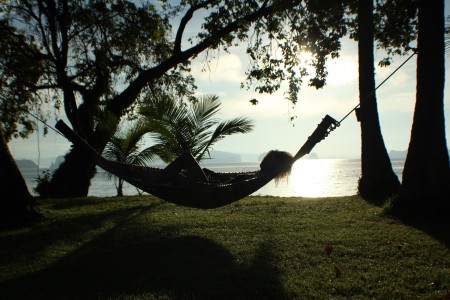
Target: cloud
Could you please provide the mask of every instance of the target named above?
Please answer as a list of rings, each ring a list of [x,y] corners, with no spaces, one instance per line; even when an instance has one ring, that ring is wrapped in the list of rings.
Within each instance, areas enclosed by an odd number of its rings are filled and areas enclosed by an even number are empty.
[[[245,71],[242,63],[240,57],[236,54],[229,53],[231,54],[224,54],[220,55],[216,58],[212,59],[208,62],[203,59],[197,59],[193,62],[192,67],[192,74],[195,78],[198,83],[204,82],[205,83],[236,82],[240,83],[245,79],[244,75]]]
[[[327,65],[328,74],[327,79],[327,85],[334,86],[345,85],[349,83],[353,83],[357,81],[358,77],[358,63],[354,56],[346,55],[341,55],[338,59],[334,59],[328,60]]]

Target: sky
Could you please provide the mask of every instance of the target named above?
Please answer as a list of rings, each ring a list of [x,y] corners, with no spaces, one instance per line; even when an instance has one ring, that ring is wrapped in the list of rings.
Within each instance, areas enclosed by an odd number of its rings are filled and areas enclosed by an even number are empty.
[[[264,95],[240,88],[249,64],[244,47],[233,48],[230,53],[221,53],[206,66],[204,62],[204,56],[200,55],[192,64],[192,72],[198,87],[197,94],[217,94],[223,102],[218,117],[223,120],[245,115],[254,121],[254,129],[251,133],[229,136],[214,145],[213,150],[245,154],[258,155],[273,149],[284,150],[295,154],[327,113],[339,121],[358,103],[358,85],[357,44],[350,40],[343,40],[340,58],[328,61],[328,74],[326,87],[319,90],[307,86],[306,81],[299,93],[299,100],[295,107],[286,100],[283,88],[278,92],[271,95]],[[415,103],[416,81],[416,57],[414,57],[377,90],[377,97],[380,123],[385,145],[387,150],[405,151],[408,147]],[[29,159],[40,163],[41,167],[47,167],[51,159],[67,152],[70,146],[69,142],[51,130],[45,138],[41,132],[33,134],[28,140],[17,139],[8,144],[15,159]],[[321,158],[360,158],[360,126],[353,112],[341,125],[312,150]],[[380,83],[408,57],[395,57],[393,64],[388,67],[376,67],[376,85]],[[447,146],[450,139],[450,84],[447,79],[445,86],[444,110],[446,121],[446,130]],[[377,62],[384,57],[383,51],[375,51]],[[450,78],[450,66],[447,58],[446,67],[446,78]],[[248,100],[258,98],[258,105],[252,105]]]

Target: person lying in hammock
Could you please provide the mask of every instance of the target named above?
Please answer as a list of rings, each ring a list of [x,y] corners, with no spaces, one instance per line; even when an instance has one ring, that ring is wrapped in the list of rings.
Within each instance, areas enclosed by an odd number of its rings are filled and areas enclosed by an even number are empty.
[[[165,168],[164,171],[167,175],[174,174],[180,174],[185,176],[192,180],[199,182],[210,182],[212,177],[213,178],[217,179],[218,174],[211,170],[207,169],[202,169],[193,156],[189,153],[184,153],[178,157]],[[290,175],[293,161],[293,156],[288,152],[276,150],[270,150],[260,163],[260,173],[269,172],[275,169],[279,168],[279,172],[275,177],[276,182],[282,179],[286,179]],[[232,178],[227,177],[219,178],[224,181],[231,183],[237,181],[244,180],[249,176],[241,175],[237,175]]]
[[[167,166],[164,170],[164,172],[175,174],[181,174],[186,176],[193,180],[201,182],[208,182],[208,179],[205,173],[193,156],[187,152],[178,157]]]
[[[274,178],[276,183],[282,180],[286,180],[290,175],[292,170],[292,166],[294,162],[294,157],[289,153],[284,151],[274,150],[270,150],[263,159],[260,164],[260,172],[267,172],[279,168],[279,172]]]

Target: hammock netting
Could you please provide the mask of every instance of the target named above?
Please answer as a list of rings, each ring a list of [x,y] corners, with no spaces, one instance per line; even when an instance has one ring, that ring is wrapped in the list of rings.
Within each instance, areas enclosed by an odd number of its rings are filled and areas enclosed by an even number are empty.
[[[239,200],[255,192],[269,182],[287,167],[286,163],[269,170],[233,173],[218,173],[205,169],[208,181],[194,181],[184,174],[180,173],[167,172],[163,169],[151,167],[120,163],[106,159],[70,128],[61,120],[54,126],[76,147],[80,147],[93,162],[106,171],[124,180],[134,186],[146,192],[164,200],[175,204],[194,208],[209,209],[221,207]],[[340,124],[328,115],[326,115],[313,133],[288,164],[292,165],[297,160],[310,152],[316,144],[322,140]]]

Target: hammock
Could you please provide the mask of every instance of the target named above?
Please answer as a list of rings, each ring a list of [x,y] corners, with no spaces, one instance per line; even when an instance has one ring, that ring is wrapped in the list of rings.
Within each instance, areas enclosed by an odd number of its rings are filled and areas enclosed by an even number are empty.
[[[260,171],[233,173],[217,173],[207,170],[208,182],[195,181],[182,174],[164,171],[164,169],[120,163],[108,160],[103,157],[60,119],[55,126],[65,137],[77,147],[83,149],[96,165],[146,192],[164,200],[175,204],[194,208],[209,209],[221,207],[239,200],[255,192],[269,182],[288,166],[280,165],[268,171]],[[316,144],[322,140],[340,124],[327,114],[312,134],[289,163],[290,166],[297,160],[310,152]]]

